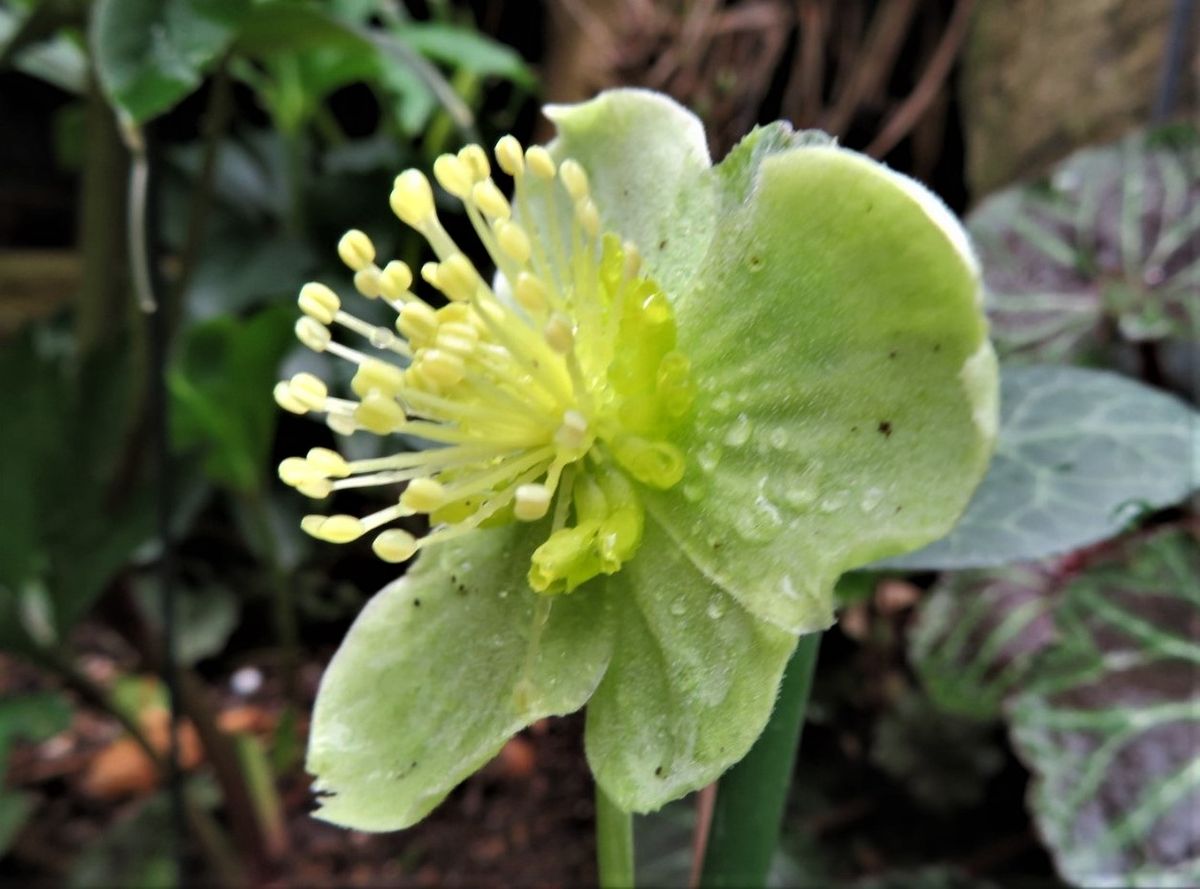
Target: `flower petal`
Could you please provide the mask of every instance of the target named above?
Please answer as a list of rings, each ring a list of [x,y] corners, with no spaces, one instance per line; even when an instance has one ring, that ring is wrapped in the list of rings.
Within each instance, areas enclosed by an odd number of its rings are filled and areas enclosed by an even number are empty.
[[[638,246],[652,275],[669,296],[686,291],[701,264],[714,230],[716,194],[711,178],[704,174],[712,167],[702,122],[695,115],[665,95],[638,89],[618,89],[605,92],[583,104],[546,106],[544,113],[556,126],[559,135],[549,148],[557,158],[573,157],[586,169],[603,225]]]
[[[619,613],[612,664],[587,708],[586,753],[596,780],[619,805],[631,811],[647,812],[711,782],[746,753],[764,727],[772,709],[783,670],[796,642],[796,637],[750,615],[722,587],[704,576],[673,544],[659,526],[648,521],[641,553],[608,581],[604,593]]]
[[[785,629],[808,632],[832,623],[832,585],[842,571],[881,556],[913,549],[947,533],[986,468],[995,432],[996,368],[979,303],[978,268],[961,228],[944,206],[921,186],[860,155],[832,147],[811,146],[776,153],[755,151],[761,130],[716,170],[726,188],[720,226],[694,292],[676,304],[681,348],[691,359],[700,387],[689,441],[689,467],[682,483],[666,492],[646,492],[648,508],[702,571],[724,586],[752,613]],[[757,176],[746,176],[747,153],[760,155]]]
[[[513,525],[430,548],[407,575],[378,593],[359,616],[324,675],[316,703],[307,766],[322,797],[318,818],[361,830],[394,830],[412,825],[440,802],[453,787],[488,761],[512,734],[540,717],[573,712],[589,699],[608,663],[612,644],[611,609],[598,589],[556,599],[542,633],[525,708],[519,712],[514,698],[524,673],[536,598],[529,592],[525,577],[536,536],[528,525]]]

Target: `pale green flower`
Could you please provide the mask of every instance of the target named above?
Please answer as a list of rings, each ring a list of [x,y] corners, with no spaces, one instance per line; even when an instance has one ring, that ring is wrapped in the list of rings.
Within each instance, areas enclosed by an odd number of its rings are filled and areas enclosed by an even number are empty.
[[[300,340],[357,363],[353,400],[330,397],[321,381],[305,375],[280,384],[276,397],[288,410],[324,410],[335,431],[403,432],[439,445],[376,460],[350,461],[321,448],[281,465],[283,479],[314,498],[364,484],[396,485],[397,503],[366,518],[326,513],[305,518],[304,529],[334,543],[370,534],[379,557],[398,562],[424,550],[409,572],[370,601],[327,670],[316,705],[307,764],[324,796],[319,817],[361,829],[397,829],[416,822],[525,724],[588,705],[586,751],[597,781],[625,809],[647,811],[711,781],[745,754],[765,724],[796,637],[832,623],[832,584],[847,569],[930,542],[950,529],[986,466],[995,432],[996,372],[979,303],[978,269],[962,229],[940,202],[916,183],[814,134],[796,134],[780,124],[756,130],[713,168],[699,120],[664,96],[626,89],[580,105],[547,108],[560,133],[548,150],[501,139],[494,158],[515,189],[511,205],[478,145],[437,160],[434,176],[464,206],[498,273],[490,286],[437,222],[430,183],[416,170],[399,175],[390,201],[397,215],[427,238],[437,257],[420,275],[449,301],[439,310],[415,294],[410,269],[396,261],[380,267],[366,235],[349,232],[338,247],[364,297],[385,299],[398,311],[397,334],[353,317],[328,287],[308,284],[301,295]],[[375,358],[332,339],[330,325],[343,327],[386,355]],[[418,539],[392,523],[414,513],[429,513],[432,530]]]

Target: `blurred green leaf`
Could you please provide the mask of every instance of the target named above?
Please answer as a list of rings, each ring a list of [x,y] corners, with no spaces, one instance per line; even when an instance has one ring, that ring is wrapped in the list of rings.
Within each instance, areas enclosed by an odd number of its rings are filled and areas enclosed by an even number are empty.
[[[52,692],[42,692],[8,697],[0,700],[0,779],[2,779],[10,747],[13,742],[20,739],[33,743],[39,743],[66,729],[69,725],[72,711],[69,703],[62,695]]]
[[[947,537],[919,551],[878,564],[905,569],[949,569],[990,566],[1029,560],[1065,552],[1115,536],[1143,513],[1179,503],[1200,483],[1200,415],[1182,400],[1115,374],[1069,367],[1005,367],[1001,380],[1001,417],[996,453],[988,471],[959,522]]]
[[[1200,545],[1188,530],[1170,529],[1145,538],[1133,538],[1110,559],[1068,582],[1054,611],[1061,641],[1048,651],[1034,678],[1014,697],[1008,714],[1015,749],[1037,777],[1029,799],[1037,824],[1065,880],[1081,886],[1194,886],[1200,883],[1200,857],[1197,853],[1196,813],[1200,810],[1200,692],[1196,682],[1200,665]]]
[[[86,86],[86,58],[79,45],[60,31],[60,27],[70,22],[73,17],[70,4],[46,2],[38,5],[30,15],[22,18],[9,9],[0,8],[0,67],[10,64],[18,70],[52,84],[67,92],[81,94]]]
[[[945,574],[922,601],[917,622],[909,637],[909,656],[931,698],[947,713],[982,720],[998,719],[1005,699],[1020,689],[1035,668],[1039,656],[1058,639],[1052,615],[1059,586],[1053,564],[1029,564]]]
[[[983,262],[992,337],[1002,358],[1048,362],[1099,361],[1110,364],[1113,338],[1141,341],[1178,337],[1192,340],[1200,322],[1200,302],[1194,298],[1200,283],[1200,137],[1192,124],[1180,125],[1169,131],[1136,132],[1113,145],[1079,151],[1057,166],[1046,181],[1009,189],[985,201],[967,221]]]
[[[164,792],[147,799],[130,814],[113,822],[99,839],[86,846],[75,863],[65,884],[73,889],[107,889],[118,886],[124,889],[168,889],[179,884],[174,854],[173,827],[170,800]]]
[[[33,810],[35,803],[34,797],[30,794],[12,791],[0,790],[0,859],[7,852],[22,826],[26,823]]]
[[[17,833],[31,814],[36,800],[32,795],[4,788],[4,780],[9,750],[13,742],[20,739],[33,743],[38,743],[66,729],[71,720],[71,708],[67,700],[57,693],[45,692],[0,699],[0,859],[4,855]]]
[[[238,22],[246,7],[246,0],[97,0],[92,15],[90,31],[90,45],[102,86],[114,105],[140,124],[170,109],[199,86],[207,69],[229,46],[236,35]]]
[[[88,608],[108,580],[152,530],[151,490],[135,470],[116,491],[111,483],[124,453],[132,395],[132,353],[120,343],[90,356],[79,366],[27,332],[0,347],[0,370],[7,382],[1,406],[5,420],[0,426],[0,445],[7,458],[0,462],[0,509],[6,517],[4,533],[0,535],[0,648],[24,648],[29,642],[22,617],[33,594],[41,595],[48,625],[61,637]]]
[[[265,470],[278,412],[271,393],[281,359],[291,344],[295,313],[289,304],[262,310],[247,320],[222,315],[188,329],[179,355],[169,372],[168,383],[173,400],[172,437],[178,447],[203,449],[205,473],[214,481],[240,492],[258,491],[267,475]]]
[[[191,665],[222,652],[236,627],[240,610],[239,599],[229,588],[211,583],[202,587],[177,589],[175,593],[177,649],[176,656],[181,664]],[[157,627],[162,627],[161,610],[162,602],[156,582],[138,585],[137,592],[144,613]]]
[[[426,57],[448,65],[461,68],[481,76],[497,76],[527,89],[535,88],[536,79],[519,54],[512,49],[470,28],[435,22],[407,22],[392,28],[391,32]]]

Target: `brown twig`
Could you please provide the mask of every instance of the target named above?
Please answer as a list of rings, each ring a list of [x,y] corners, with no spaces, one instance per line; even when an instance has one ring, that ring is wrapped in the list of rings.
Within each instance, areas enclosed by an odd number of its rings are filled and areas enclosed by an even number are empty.
[[[688,884],[689,889],[699,888],[714,810],[718,784],[714,782],[701,789],[697,794],[695,820],[692,842],[692,861]]]
[[[975,0],[958,0],[941,39],[921,77],[909,96],[898,106],[867,149],[867,154],[877,158],[885,156],[898,144],[927,111],[940,91],[951,70],[966,35]]]
[[[908,32],[912,18],[916,11],[916,0],[896,0],[890,3],[880,5],[871,20],[865,40],[860,44],[853,61],[853,70],[822,122],[822,128],[833,134],[842,134],[852,122],[855,114],[868,100],[877,99],[885,86]]]

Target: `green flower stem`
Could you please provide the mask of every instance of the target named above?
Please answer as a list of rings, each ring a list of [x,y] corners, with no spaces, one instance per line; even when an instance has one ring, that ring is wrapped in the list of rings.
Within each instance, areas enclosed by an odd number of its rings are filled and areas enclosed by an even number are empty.
[[[600,889],[631,889],[634,885],[634,856],[632,814],[621,809],[597,784],[595,788],[597,855]]]
[[[706,888],[765,886],[767,875],[778,841],[785,804],[811,686],[821,634],[814,633],[801,637],[786,669],[775,708],[763,733],[744,759],[731,769],[719,782],[701,883]]]

